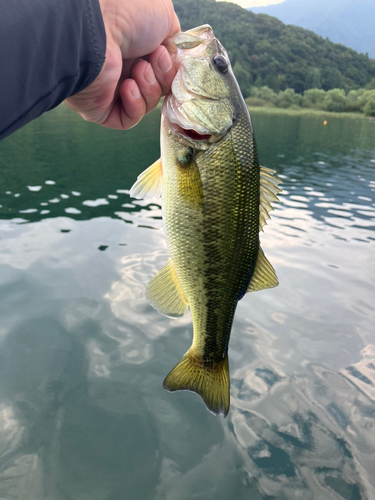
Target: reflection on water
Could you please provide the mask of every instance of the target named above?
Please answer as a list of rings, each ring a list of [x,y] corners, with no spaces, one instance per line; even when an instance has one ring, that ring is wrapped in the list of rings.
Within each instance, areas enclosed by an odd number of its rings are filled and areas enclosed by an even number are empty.
[[[320,117],[253,116],[262,164],[276,169],[283,182],[283,193],[261,242],[280,279],[279,288],[246,295],[239,305],[230,342],[231,409],[227,419],[213,417],[194,393],[167,394],[160,386],[164,377],[190,345],[192,330],[190,314],[178,321],[158,315],[143,298],[144,285],[163,264],[167,257],[159,204],[132,200],[127,191],[139,173],[158,157],[158,114],[152,114],[139,126],[126,133],[105,130],[82,122],[68,110],[60,107],[0,143],[0,461],[0,499],[45,500],[117,500],[121,498],[169,500],[204,499],[375,499],[375,363],[374,314],[375,124],[364,120],[329,119],[325,128]]]

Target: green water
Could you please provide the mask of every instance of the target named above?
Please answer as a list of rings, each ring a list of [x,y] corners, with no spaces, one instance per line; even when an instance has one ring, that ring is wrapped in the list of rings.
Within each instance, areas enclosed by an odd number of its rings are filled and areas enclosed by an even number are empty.
[[[159,204],[132,200],[127,193],[138,174],[158,157],[159,116],[156,111],[130,132],[110,131],[85,122],[61,106],[0,143],[0,500],[178,500],[375,499],[375,290],[375,123],[362,120],[329,118],[325,128],[321,117],[253,116],[261,163],[278,171],[285,191],[261,239],[265,253],[277,271],[280,287],[246,295],[238,305],[229,349],[231,376],[231,411],[226,419],[209,414],[199,397],[191,393],[166,394],[161,381],[191,344],[192,328],[190,315],[176,321],[159,315],[143,298],[144,285],[164,263],[167,255]]]

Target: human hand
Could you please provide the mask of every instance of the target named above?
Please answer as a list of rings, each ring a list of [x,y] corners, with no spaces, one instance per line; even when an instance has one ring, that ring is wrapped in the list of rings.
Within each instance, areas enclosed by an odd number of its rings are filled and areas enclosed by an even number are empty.
[[[144,116],[155,108],[161,97],[169,92],[176,70],[168,52],[161,44],[164,40],[180,30],[180,25],[170,0],[99,0],[107,37],[106,58],[101,72],[92,84],[81,92],[65,100],[65,103],[87,121],[94,122],[106,127],[125,130],[135,126]]]

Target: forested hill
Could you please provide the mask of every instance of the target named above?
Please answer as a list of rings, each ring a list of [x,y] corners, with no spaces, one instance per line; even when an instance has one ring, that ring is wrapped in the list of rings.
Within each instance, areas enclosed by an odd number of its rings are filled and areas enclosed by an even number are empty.
[[[374,34],[375,6],[374,0],[310,0],[306,1],[296,0],[285,0],[280,3],[261,7],[254,7],[249,10],[255,13],[261,13],[276,17],[284,23],[302,27],[312,31],[337,43],[341,43],[359,52],[368,53],[371,58],[375,58],[375,38]]]
[[[261,86],[266,85],[276,91],[292,88],[299,93],[311,88],[320,88],[327,90],[334,88],[343,88],[347,91],[365,86],[375,75],[375,61],[342,45],[333,43],[310,31],[295,26],[285,25],[277,19],[264,14],[255,14],[235,4],[210,0],[173,0],[176,12],[180,19],[183,31],[206,23],[211,25],[217,37],[227,50],[235,73],[245,97],[249,94],[251,86]]]

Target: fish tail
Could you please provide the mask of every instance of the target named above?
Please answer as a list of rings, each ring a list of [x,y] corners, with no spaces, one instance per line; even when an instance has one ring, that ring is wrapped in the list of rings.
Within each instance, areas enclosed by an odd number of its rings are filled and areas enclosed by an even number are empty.
[[[195,392],[201,396],[209,411],[216,415],[222,413],[225,418],[228,414],[230,403],[230,390],[228,354],[219,362],[207,362],[195,354],[191,347],[187,352],[167,376],[163,382],[163,386],[167,391],[172,392],[180,390],[187,390]]]

